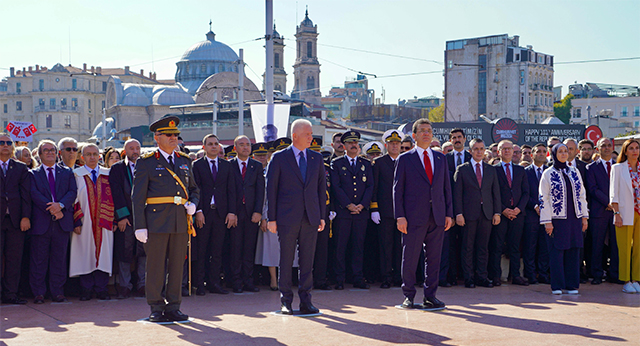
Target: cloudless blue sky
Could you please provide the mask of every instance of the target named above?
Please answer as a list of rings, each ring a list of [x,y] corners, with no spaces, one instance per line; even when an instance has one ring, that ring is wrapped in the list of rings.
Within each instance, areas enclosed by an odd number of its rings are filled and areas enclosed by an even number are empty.
[[[321,90],[324,96],[332,86],[342,85],[344,81],[355,77],[355,73],[343,67],[382,76],[443,70],[443,64],[346,50],[322,45],[338,46],[443,62],[445,41],[497,34],[519,35],[521,46],[532,45],[536,51],[554,55],[557,62],[640,56],[640,0],[560,0],[514,1],[340,0],[274,0],[274,16],[278,32],[287,39],[295,39],[295,28],[304,18],[305,5],[309,5],[309,16],[318,27],[318,54],[321,64]],[[86,62],[89,66],[116,67],[130,66],[133,71],[156,71],[159,79],[172,79],[180,56],[192,45],[205,39],[211,17],[216,38],[236,50],[244,48],[247,76],[261,89],[265,63],[263,41],[247,41],[263,36],[265,31],[265,2],[260,0],[208,1],[184,0],[126,1],[122,0],[98,1],[62,0],[54,1],[0,0],[3,15],[0,24],[0,77],[8,76],[10,67],[20,68],[37,64],[50,67],[59,62],[80,67]],[[564,95],[569,84],[591,82],[640,85],[640,60],[627,61],[564,65],[555,65],[555,86],[562,85]],[[398,99],[435,95],[442,97],[444,76],[437,72],[423,75],[371,79],[369,85],[379,98],[384,87],[386,103],[396,103]],[[285,67],[288,74],[287,93],[293,88],[294,41],[285,40]],[[72,53],[69,58],[69,35]]]

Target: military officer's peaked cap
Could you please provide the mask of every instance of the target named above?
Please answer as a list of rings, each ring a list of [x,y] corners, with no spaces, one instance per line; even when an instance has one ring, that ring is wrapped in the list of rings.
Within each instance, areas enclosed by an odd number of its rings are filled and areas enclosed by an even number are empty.
[[[277,151],[285,149],[290,146],[292,142],[291,139],[290,139],[286,137],[282,137],[275,140],[274,143],[275,150]]]
[[[349,130],[345,132],[344,132],[341,137],[341,141],[342,143],[353,142],[357,142],[361,139],[361,134],[357,131],[353,130]]]
[[[263,155],[268,153],[268,144],[263,142],[259,143],[256,143],[252,145],[252,154]]]
[[[395,129],[390,129],[392,130],[388,130],[383,134],[382,138],[385,143],[392,142],[401,142],[402,140],[402,135],[399,131]]]
[[[323,141],[321,137],[313,137],[313,139],[310,146],[310,149],[315,151],[320,152],[322,147]]]
[[[167,116],[169,117],[164,117],[152,123],[149,127],[150,131],[155,133],[156,132],[167,134],[180,134],[180,130],[177,127],[180,121],[179,117],[173,116]]]
[[[275,141],[270,141],[266,143],[266,148],[267,146],[268,151],[272,153],[272,152],[276,151],[275,146]]]
[[[226,147],[225,147],[224,151],[225,155],[225,158],[233,158],[237,156],[237,152],[234,149],[234,145],[230,145]]]
[[[382,144],[376,141],[375,141],[367,143],[363,148],[363,151],[367,154],[382,153],[382,148],[381,150]]]

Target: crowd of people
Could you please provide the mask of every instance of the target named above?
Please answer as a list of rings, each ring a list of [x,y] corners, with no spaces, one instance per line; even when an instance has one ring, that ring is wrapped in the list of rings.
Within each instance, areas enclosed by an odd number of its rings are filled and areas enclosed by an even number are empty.
[[[311,290],[343,290],[346,283],[363,290],[376,283],[383,289],[401,285],[405,299],[402,308],[413,308],[417,284],[424,288],[423,308],[441,309],[446,305],[435,297],[437,288],[462,284],[467,288],[500,286],[509,280],[513,285],[550,284],[552,294],[577,294],[581,283],[601,284],[605,281],[621,284],[625,293],[640,293],[640,142],[627,139],[618,155],[608,137],[593,141],[550,137],[546,143],[519,146],[506,139],[487,147],[481,138],[468,139],[462,129],[452,129],[445,144],[435,140],[429,120],[418,120],[409,136],[395,130],[386,131],[380,140],[360,145],[361,135],[355,129],[333,135],[331,144],[323,147],[306,122],[293,123],[290,137],[253,145],[247,136],[239,136],[225,148],[215,134],[204,136],[200,151],[188,153],[178,139],[177,119],[164,118],[150,126],[159,147],[144,152],[136,139],[125,141],[123,149],[105,148],[68,138],[40,141],[35,149],[15,146],[9,135],[0,133],[1,198],[2,304],[26,304],[29,296],[35,304],[66,301],[68,296],[79,296],[79,300],[123,298],[146,295],[155,321],[187,319],[179,310],[181,296],[257,292],[261,284],[281,293],[281,313],[292,313],[292,283],[297,283],[302,313],[318,312],[311,302]],[[502,261],[508,259],[508,273],[502,273]]]

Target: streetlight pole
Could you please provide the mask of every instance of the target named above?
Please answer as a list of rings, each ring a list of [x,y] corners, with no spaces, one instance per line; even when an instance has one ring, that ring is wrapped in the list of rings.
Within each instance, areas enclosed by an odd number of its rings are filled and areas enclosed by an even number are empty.
[[[214,92],[213,95],[213,100],[212,104],[213,108],[212,115],[212,133],[217,135],[217,103],[216,105],[217,99],[217,92]]]
[[[239,49],[238,74],[239,79],[238,102],[238,136],[243,135],[244,119],[244,66],[243,53],[243,49]]]

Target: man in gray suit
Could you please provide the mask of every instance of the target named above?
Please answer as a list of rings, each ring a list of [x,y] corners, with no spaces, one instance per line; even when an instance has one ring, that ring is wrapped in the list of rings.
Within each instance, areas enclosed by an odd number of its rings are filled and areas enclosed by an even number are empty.
[[[278,234],[280,245],[280,269],[279,286],[281,294],[281,313],[290,315],[294,313],[291,307],[293,297],[292,286],[292,267],[296,246],[299,245],[299,268],[300,274],[298,293],[300,300],[300,312],[305,315],[320,312],[311,302],[310,292],[313,287],[312,271],[317,237],[317,232],[323,231],[325,224],[323,217],[326,211],[326,183],[324,163],[322,155],[309,149],[313,138],[312,125],[308,120],[298,119],[291,124],[292,146],[274,154],[268,166],[266,179],[268,211],[268,228],[270,232]]]

